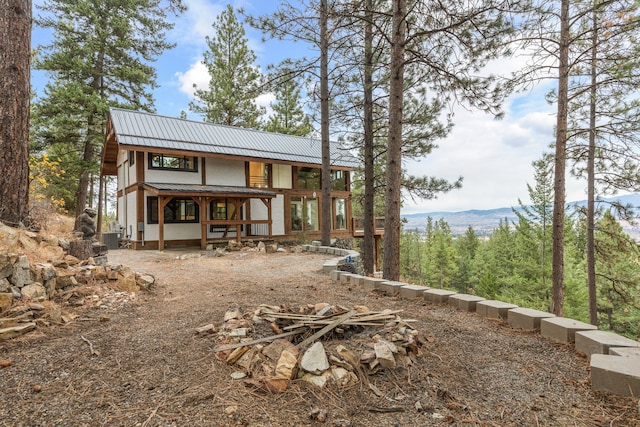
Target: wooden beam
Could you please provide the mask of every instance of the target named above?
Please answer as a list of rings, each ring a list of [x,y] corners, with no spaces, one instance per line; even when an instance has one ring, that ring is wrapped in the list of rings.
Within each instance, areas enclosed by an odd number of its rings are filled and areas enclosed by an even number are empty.
[[[305,327],[299,329],[276,335],[261,338],[249,341],[226,345],[220,346],[213,349],[213,352],[218,352],[252,345],[264,342],[274,341],[274,340],[286,337],[293,335],[299,334],[309,329]]]
[[[324,335],[355,315],[358,312],[355,310],[351,310],[338,318],[329,324],[297,345],[298,348],[302,349],[320,337]]]

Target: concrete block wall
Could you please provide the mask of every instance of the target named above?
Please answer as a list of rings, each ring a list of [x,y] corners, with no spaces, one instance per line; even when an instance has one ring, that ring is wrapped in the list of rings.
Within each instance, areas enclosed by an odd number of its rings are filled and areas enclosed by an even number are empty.
[[[509,327],[530,330],[537,330],[547,339],[572,345],[578,353],[583,353],[590,359],[591,377],[591,386],[593,390],[608,392],[625,396],[640,396],[640,342],[626,338],[611,332],[597,330],[595,326],[571,319],[557,317],[551,313],[525,308],[499,301],[487,300],[473,295],[461,294],[452,291],[412,285],[402,282],[395,282],[338,271],[338,266],[344,263],[347,256],[360,259],[357,251],[325,247],[316,243],[312,245],[303,245],[303,251],[307,251],[338,255],[340,257],[327,260],[323,265],[323,272],[330,274],[332,280],[357,285],[369,290],[380,290],[390,295],[408,299],[416,299],[421,297],[424,301],[435,304],[448,304],[460,310],[475,312],[481,316],[506,319]]]

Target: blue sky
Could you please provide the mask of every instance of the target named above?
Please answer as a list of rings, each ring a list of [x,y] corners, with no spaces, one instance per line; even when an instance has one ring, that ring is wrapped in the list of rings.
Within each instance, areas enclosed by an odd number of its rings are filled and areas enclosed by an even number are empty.
[[[460,174],[464,177],[463,188],[440,196],[434,200],[406,201],[403,213],[468,210],[517,206],[519,197],[525,203],[529,202],[526,183],[534,184],[531,162],[538,159],[553,141],[553,131],[555,123],[554,106],[545,102],[544,95],[552,86],[551,82],[545,86],[535,88],[528,92],[511,96],[504,105],[506,115],[500,122],[481,112],[455,108],[453,132],[445,139],[437,143],[439,147],[432,154],[418,162],[410,161],[406,165],[411,174],[443,177],[454,181]],[[206,71],[200,62],[206,48],[205,37],[212,34],[212,23],[229,2],[237,9],[241,7],[254,16],[273,11],[279,2],[262,0],[225,1],[207,0],[183,0],[190,10],[175,19],[175,28],[168,35],[169,40],[176,43],[177,47],[163,54],[155,64],[159,87],[154,91],[157,113],[178,117],[181,110],[187,111],[193,93],[192,84],[206,85],[207,79]],[[277,63],[292,52],[300,53],[304,49],[302,45],[277,41],[262,42],[260,33],[245,25],[250,48],[257,54],[257,63],[264,71],[268,64]],[[526,59],[520,58],[497,61],[489,66],[490,72],[508,72],[523,64]],[[568,180],[567,201],[584,199],[583,184]],[[45,43],[50,34],[34,27],[32,46]],[[37,91],[42,90],[46,81],[43,73],[33,73],[33,85]],[[273,95],[265,95],[257,101],[266,107],[273,99]],[[38,13],[37,6],[43,0],[34,0],[34,14]],[[190,118],[199,120],[198,116],[188,114]]]

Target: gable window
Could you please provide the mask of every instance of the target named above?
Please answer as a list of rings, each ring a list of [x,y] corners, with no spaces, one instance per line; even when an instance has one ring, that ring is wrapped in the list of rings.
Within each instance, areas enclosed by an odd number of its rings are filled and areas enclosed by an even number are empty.
[[[181,171],[198,172],[198,158],[193,156],[175,156],[156,153],[149,153],[148,163],[150,169],[172,170]]]
[[[265,163],[257,162],[249,162],[249,186],[256,188],[266,188],[270,187],[270,165]]]
[[[199,223],[199,205],[192,199],[174,198],[166,204],[164,208],[164,223]],[[152,224],[158,224],[158,197],[147,197],[147,223]]]
[[[302,189],[321,189],[321,173],[320,169],[316,168],[301,167],[298,168],[297,181],[297,188]]]

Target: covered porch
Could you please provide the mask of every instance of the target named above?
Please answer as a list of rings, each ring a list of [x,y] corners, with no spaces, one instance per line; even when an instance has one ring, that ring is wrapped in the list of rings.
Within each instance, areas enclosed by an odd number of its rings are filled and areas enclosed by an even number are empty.
[[[208,226],[215,226],[221,233],[223,239],[228,237],[230,230],[235,230],[235,237],[239,243],[242,239],[242,229],[251,230],[253,226],[259,226],[266,231],[260,235],[270,239],[273,234],[272,199],[276,197],[276,193],[268,190],[246,187],[208,185],[149,183],[145,182],[142,187],[148,194],[157,197],[158,221],[158,250],[163,250],[165,246],[165,215],[163,214],[168,203],[175,198],[191,198],[198,206],[200,214],[199,218],[200,230],[200,249],[206,249],[208,237]],[[233,208],[226,212],[223,219],[211,213],[207,215],[208,208],[212,202],[223,199]],[[267,219],[252,219],[248,203],[252,200],[258,200],[266,206]]]

